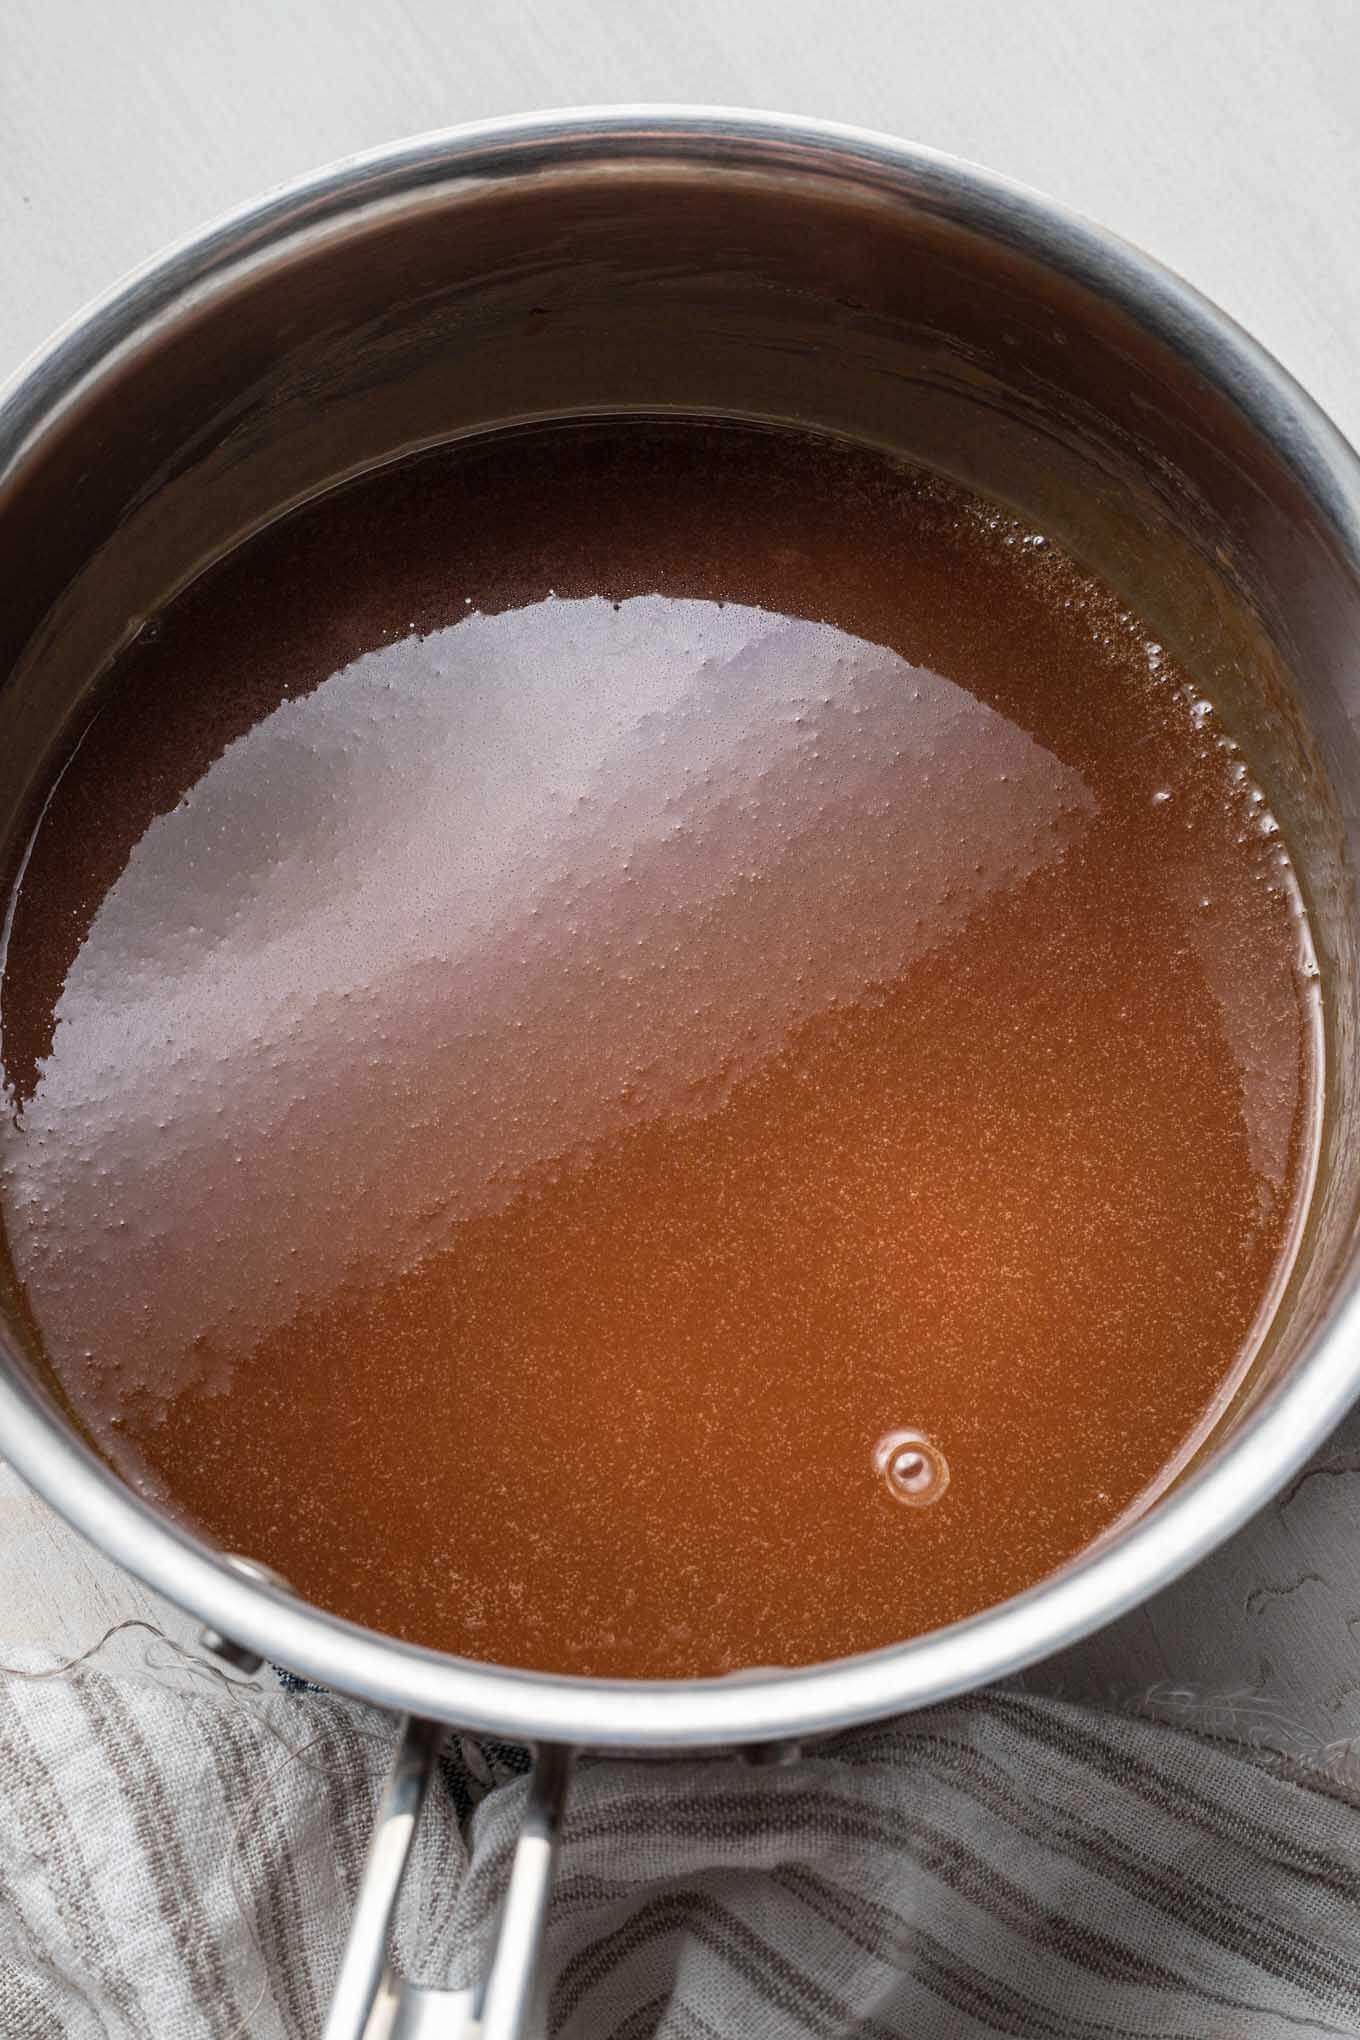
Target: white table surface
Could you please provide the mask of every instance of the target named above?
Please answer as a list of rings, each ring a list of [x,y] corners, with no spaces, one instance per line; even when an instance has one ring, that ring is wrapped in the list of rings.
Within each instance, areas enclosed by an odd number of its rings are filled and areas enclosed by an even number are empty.
[[[335,157],[417,130],[528,107],[648,99],[770,106],[880,127],[992,165],[1106,222],[1189,276],[1259,336],[1360,443],[1360,0],[901,0],[343,0],[0,0],[0,377],[84,301],[164,243],[268,186]],[[1285,1750],[1360,1755],[1360,1414],[1283,1497],[1223,1550],[1145,1608],[1033,1676],[1037,1682],[1091,1694],[1158,1687],[1166,1705],[1233,1714]],[[86,1547],[0,1465],[0,1644],[24,1638],[74,1652],[125,1615],[146,1614],[182,1634],[189,1626]]]

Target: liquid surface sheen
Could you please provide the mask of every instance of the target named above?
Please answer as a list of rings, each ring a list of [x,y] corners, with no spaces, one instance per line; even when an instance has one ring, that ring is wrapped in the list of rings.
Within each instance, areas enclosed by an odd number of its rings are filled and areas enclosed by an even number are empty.
[[[4,975],[0,1212],[29,1327],[84,1429],[133,1485],[346,1617],[473,1657],[576,1673],[677,1677],[818,1660],[888,1644],[1010,1596],[1084,1548],[1163,1477],[1236,1377],[1289,1258],[1314,1142],[1314,971],[1288,858],[1261,791],[1191,678],[1052,547],[970,496],[864,452],[748,430],[635,422],[500,438],[373,477],[254,540],[141,632],[49,798],[14,896]]]

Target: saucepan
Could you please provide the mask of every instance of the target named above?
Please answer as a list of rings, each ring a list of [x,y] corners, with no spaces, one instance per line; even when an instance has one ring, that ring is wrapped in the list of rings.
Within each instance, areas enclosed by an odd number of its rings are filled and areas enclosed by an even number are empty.
[[[332,2040],[472,2032],[507,2040],[524,2022],[573,1752],[719,1749],[776,1759],[833,1730],[975,1689],[1077,1639],[1191,1566],[1270,1497],[1333,1427],[1360,1386],[1360,988],[1355,860],[1360,843],[1360,464],[1287,373],[1193,289],[1116,238],[1004,179],[921,148],[845,128],[728,111],[614,109],[500,121],[408,141],[333,166],[208,229],[132,276],[54,339],[0,397],[0,839],[15,870],[47,768],[108,661],[158,607],[241,538],[310,496],[398,456],[494,426],[567,415],[700,413],[797,424],[909,455],[1020,511],[1104,579],[1201,680],[1270,796],[1308,899],[1325,994],[1325,1117],[1315,1192],[1293,1274],[1245,1376],[1163,1488],[1078,1560],[1025,1594],[958,1625],[855,1659],[723,1679],[644,1684],[546,1676],[442,1655],[347,1624],[273,1579],[266,1553],[219,1553],[127,1489],[78,1434],[36,1352],[12,1276],[0,1302],[0,1448],[32,1485],[111,1557],[200,1619],[217,1648],[250,1666],[265,1658],[405,1719],[328,2028]],[[487,1985],[461,1998],[408,1986],[387,1967],[387,1929],[422,1796],[448,1726],[532,1745],[538,1756]]]

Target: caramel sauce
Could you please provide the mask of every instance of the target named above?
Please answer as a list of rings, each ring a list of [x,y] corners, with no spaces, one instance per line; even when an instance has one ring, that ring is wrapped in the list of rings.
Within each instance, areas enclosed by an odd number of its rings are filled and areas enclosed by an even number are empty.
[[[226,1548],[265,1560],[316,1601],[377,1629],[478,1658],[577,1673],[676,1677],[817,1660],[888,1644],[1012,1595],[1080,1551],[1164,1478],[1238,1376],[1290,1258],[1316,1138],[1315,986],[1296,884],[1264,796],[1193,681],[1063,555],[983,502],[865,451],[732,426],[625,421],[504,436],[386,471],[299,513],[244,547],[141,632],[49,797],[18,883],[4,968],[0,1215],[31,1330],[79,1423],[124,1477]]]

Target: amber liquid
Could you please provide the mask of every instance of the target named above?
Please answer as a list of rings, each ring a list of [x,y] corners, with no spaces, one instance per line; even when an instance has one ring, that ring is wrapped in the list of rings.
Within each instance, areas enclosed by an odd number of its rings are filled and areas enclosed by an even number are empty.
[[[268,1561],[309,1597],[375,1628],[479,1658],[578,1673],[673,1676],[823,1659],[891,1643],[1014,1594],[1081,1550],[1167,1476],[1238,1376],[1289,1260],[1316,1140],[1316,994],[1297,888],[1264,796],[1194,681],[1053,547],[962,492],[862,451],[731,427],[628,422],[504,437],[386,472],[299,514],[241,550],[142,633],[47,802],[17,888],[4,973],[0,1211],[30,1327],[74,1414],[123,1475],[229,1549]]]

